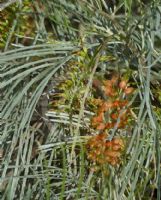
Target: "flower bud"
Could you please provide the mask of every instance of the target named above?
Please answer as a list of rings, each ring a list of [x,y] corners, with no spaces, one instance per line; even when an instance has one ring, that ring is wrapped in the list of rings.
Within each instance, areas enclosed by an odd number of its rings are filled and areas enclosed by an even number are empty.
[[[134,90],[134,88],[133,87],[129,87],[125,89],[124,92],[126,95],[131,94]]]
[[[122,80],[119,84],[119,88],[121,89],[125,89],[127,85],[127,82],[124,80]]]

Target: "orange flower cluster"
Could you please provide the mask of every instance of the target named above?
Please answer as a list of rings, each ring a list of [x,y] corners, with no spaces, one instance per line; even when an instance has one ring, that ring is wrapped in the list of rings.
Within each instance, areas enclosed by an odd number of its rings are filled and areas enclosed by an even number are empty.
[[[92,137],[88,142],[87,144],[88,154],[88,159],[95,163],[97,165],[102,165],[107,163],[113,166],[115,166],[120,162],[120,158],[125,146],[124,143],[123,139],[119,138],[115,138],[110,141],[107,141],[106,139],[107,135],[106,133],[102,133]]]
[[[134,90],[134,88],[130,87],[127,86],[127,80],[121,80],[119,83],[119,79],[118,75],[113,75],[111,79],[112,80],[106,80],[104,81],[104,85],[103,89],[106,95],[110,97],[116,97],[118,94],[117,88],[118,90],[118,88],[122,90],[122,92],[126,94],[127,95],[131,94]]]
[[[103,130],[109,129],[115,127],[116,124],[118,129],[119,128],[123,128],[127,125],[130,114],[129,109],[126,108],[128,101],[123,99],[122,96],[131,94],[134,90],[135,89],[131,87],[127,87],[127,81],[124,80],[118,81],[118,76],[114,75],[111,80],[108,80],[104,81],[103,90],[105,95],[107,96],[108,100],[96,99],[95,98],[94,103],[98,108],[97,115],[92,118],[91,123],[92,127],[98,130],[105,131]]]
[[[125,148],[124,140],[120,138],[115,138],[110,141],[107,141],[107,136],[106,131],[116,126],[119,129],[125,128],[128,124],[128,120],[131,116],[130,110],[127,106],[128,104],[128,100],[127,95],[130,95],[134,90],[134,88],[128,86],[127,80],[119,80],[119,76],[115,75],[109,80],[105,80],[103,83],[102,89],[104,93],[105,99],[94,99],[93,103],[96,107],[97,111],[97,115],[92,118],[91,122],[91,126],[97,130],[98,130],[102,133],[92,137],[87,143],[88,159],[92,161],[98,167],[104,164],[109,164],[115,166],[119,164],[122,153]],[[94,84],[98,83],[95,80]]]

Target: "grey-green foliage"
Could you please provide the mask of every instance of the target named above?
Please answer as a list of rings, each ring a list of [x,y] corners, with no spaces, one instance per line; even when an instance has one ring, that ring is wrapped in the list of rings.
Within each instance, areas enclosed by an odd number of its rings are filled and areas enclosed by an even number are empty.
[[[53,199],[103,199],[116,200],[121,199],[125,200],[136,199],[150,199],[151,192],[157,189],[157,199],[160,200],[160,122],[152,104],[153,95],[151,91],[150,84],[159,84],[160,77],[157,73],[161,70],[160,65],[161,61],[160,57],[161,21],[161,6],[159,1],[151,1],[148,6],[141,4],[143,9],[141,14],[133,12],[131,1],[120,1],[120,4],[110,8],[105,0],[86,1],[70,0],[49,0],[45,1],[41,0],[43,7],[43,13],[38,2],[34,1],[38,13],[35,19],[37,25],[37,29],[32,45],[27,47],[17,43],[13,44],[8,40],[7,49],[0,55],[1,85],[1,120],[0,149],[3,153],[1,160],[1,199]],[[107,165],[110,174],[106,177],[100,173],[96,174],[89,170],[89,164],[85,157],[84,141],[81,135],[77,134],[75,139],[75,126],[68,119],[70,126],[66,128],[62,122],[62,118],[52,125],[49,123],[49,119],[39,116],[36,122],[33,122],[33,115],[38,112],[37,107],[42,96],[48,92],[48,86],[51,80],[54,80],[62,74],[65,78],[64,70],[66,69],[66,63],[72,59],[76,60],[77,56],[72,52],[77,52],[83,47],[88,48],[92,57],[105,40],[105,48],[100,53],[112,55],[117,60],[112,63],[97,63],[103,73],[113,69],[124,70],[131,69],[133,78],[137,87],[136,95],[138,108],[136,123],[131,130],[129,143],[127,147],[125,159],[120,167],[116,168]],[[74,141],[76,150],[71,157],[71,150],[73,141]],[[50,29],[45,23],[45,19],[50,23]],[[75,120],[81,121],[76,116]],[[77,128],[81,127],[76,124]]]

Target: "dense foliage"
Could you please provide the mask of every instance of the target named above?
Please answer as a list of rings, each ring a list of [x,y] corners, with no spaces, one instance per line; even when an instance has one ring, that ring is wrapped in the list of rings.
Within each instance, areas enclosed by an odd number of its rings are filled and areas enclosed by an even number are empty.
[[[1,96],[0,159],[1,172],[0,189],[0,199],[37,199],[42,200],[65,199],[69,200],[84,199],[135,200],[160,199],[161,182],[160,178],[161,154],[161,42],[161,7],[160,0],[141,1],[123,0],[117,1],[95,0],[24,0],[6,6],[0,13],[0,46]]]

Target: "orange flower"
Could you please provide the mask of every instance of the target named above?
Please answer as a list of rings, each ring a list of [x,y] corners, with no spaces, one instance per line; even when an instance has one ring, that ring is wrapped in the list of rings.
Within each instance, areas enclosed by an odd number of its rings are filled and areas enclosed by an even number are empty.
[[[93,138],[89,140],[87,144],[88,147],[92,148],[96,146],[97,145],[97,141]]]
[[[99,112],[105,112],[111,108],[112,108],[113,104],[112,102],[106,102],[102,103],[102,104],[100,108],[99,107]]]
[[[119,76],[115,74],[115,75],[112,76],[111,81],[114,86],[117,82],[119,77]]]
[[[129,87],[125,89],[124,92],[126,95],[133,93],[134,89],[133,87]]]
[[[129,103],[128,102],[127,100],[123,100],[125,101],[121,101],[120,104],[121,107],[125,106]]]
[[[112,108],[113,104],[112,102],[105,102],[103,105],[105,109],[105,111],[106,111],[111,108]]]
[[[96,159],[96,155],[91,153],[88,154],[88,159],[95,161]]]
[[[115,138],[112,140],[113,144],[118,145],[122,148],[124,148],[124,143],[122,139],[118,138]]]
[[[127,85],[127,81],[123,80],[119,83],[119,88],[121,89],[125,89]]]
[[[115,120],[118,119],[118,115],[119,117],[118,113],[112,113],[111,116],[111,118]]]
[[[103,122],[103,113],[99,113],[99,115],[92,118],[92,125],[94,126],[98,124]]]
[[[113,77],[113,79],[104,81],[103,84],[104,82],[103,90],[106,96],[108,96],[113,97],[117,95],[117,93],[115,89],[113,88],[116,81],[116,77]]]
[[[122,122],[118,124],[117,127],[117,128],[122,129],[126,127],[126,123]]]
[[[118,164],[119,160],[117,159],[111,159],[109,163],[113,166],[116,166]]]
[[[111,157],[115,157],[113,158],[117,157],[120,157],[121,156],[120,152],[116,151],[109,150],[105,152],[105,155]]]
[[[108,128],[106,129],[114,127],[114,123],[106,123],[106,126],[104,127]]]
[[[113,145],[111,141],[106,141],[106,144],[105,144],[108,149],[109,147],[109,150],[112,146]]]
[[[94,99],[93,102],[94,105],[98,106],[102,104],[103,102],[103,100],[101,99]]]
[[[102,134],[98,134],[96,137],[96,139],[106,140],[107,134],[105,133],[100,133]]]
[[[104,123],[100,123],[96,128],[98,130],[104,130],[106,126]]]
[[[121,150],[121,146],[119,145],[113,145],[112,148],[112,150],[116,151]]]
[[[104,91],[106,96],[110,96],[111,97],[116,96],[116,93],[112,87],[107,87],[103,88]]]
[[[104,82],[103,80],[104,86],[111,88],[112,88],[112,84],[111,80],[105,80]]]
[[[113,107],[119,107],[121,102],[120,100],[115,100],[113,103]]]
[[[92,146],[90,145],[94,146],[98,146],[102,141],[104,143],[106,140],[107,134],[106,133],[102,133],[100,134],[99,134],[95,136],[94,136],[91,138],[89,140],[87,144],[87,145]]]
[[[104,133],[94,136],[89,140],[88,145],[88,159],[98,165],[102,165],[107,163],[113,166],[118,165],[121,157],[122,151],[124,147],[123,140],[119,138],[115,138],[110,141],[108,141],[106,140],[107,134],[105,133]],[[93,142],[94,140],[94,144]]]

